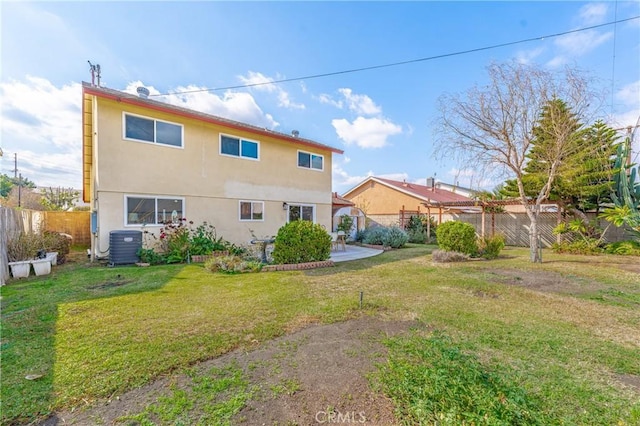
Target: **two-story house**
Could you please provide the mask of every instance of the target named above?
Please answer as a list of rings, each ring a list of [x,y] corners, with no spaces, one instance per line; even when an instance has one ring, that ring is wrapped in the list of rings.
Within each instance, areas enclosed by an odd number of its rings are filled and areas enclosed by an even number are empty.
[[[246,244],[255,235],[260,237],[275,235],[280,227],[289,221],[301,218],[318,223],[330,231],[332,223],[332,154],[344,151],[301,137],[296,131],[289,135],[172,105],[144,97],[83,83],[83,198],[94,211],[92,253],[101,258],[108,253],[110,232],[116,230],[146,230],[157,234],[165,222],[185,218],[197,225],[205,221],[215,226],[218,236],[237,244]]]

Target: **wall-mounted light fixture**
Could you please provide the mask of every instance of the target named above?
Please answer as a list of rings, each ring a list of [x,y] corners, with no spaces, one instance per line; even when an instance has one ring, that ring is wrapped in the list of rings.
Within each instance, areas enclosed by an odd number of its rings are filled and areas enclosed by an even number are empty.
[[[282,209],[286,211],[288,207],[288,204],[285,202],[283,202],[282,205]]]

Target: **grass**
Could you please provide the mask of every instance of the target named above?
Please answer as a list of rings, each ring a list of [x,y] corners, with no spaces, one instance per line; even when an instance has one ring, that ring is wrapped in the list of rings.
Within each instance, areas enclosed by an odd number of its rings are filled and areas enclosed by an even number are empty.
[[[479,399],[493,400],[491,395],[509,390],[535,411],[541,409],[552,419],[565,424],[632,424],[640,422],[638,394],[616,381],[617,375],[640,376],[640,275],[618,268],[631,258],[609,255],[590,257],[544,253],[542,265],[528,263],[528,250],[508,248],[498,260],[441,265],[431,263],[429,253],[434,247],[412,245],[374,257],[318,270],[234,275],[210,274],[199,265],[170,265],[147,268],[72,265],[55,269],[53,275],[12,282],[2,288],[2,424],[25,423],[43,417],[54,410],[79,406],[136,388],[163,374],[170,374],[239,347],[250,347],[313,322],[335,322],[361,315],[378,315],[391,319],[415,319],[441,331],[447,337],[442,350],[454,349],[465,355],[457,361],[466,374],[487,374],[498,386]],[[163,424],[179,423],[184,415],[193,425],[205,414],[200,401],[211,400],[219,393],[178,388],[139,415],[138,422],[157,420]],[[511,271],[516,283],[518,274],[555,274],[571,284],[573,294],[533,291],[496,279],[495,270]],[[429,336],[413,337],[406,347],[398,343],[397,357],[410,356],[412,346],[431,345]],[[424,409],[421,403],[396,397],[399,414]],[[239,404],[252,393],[239,384],[224,393]],[[294,382],[272,390],[278,393],[295,392]],[[450,398],[463,400],[466,388],[458,386]],[[27,374],[42,374],[39,380],[24,380]],[[359,293],[364,292],[363,309],[359,310]],[[222,413],[235,412],[234,404]]]
[[[481,363],[476,356],[465,353],[463,349],[444,334],[438,332],[429,337],[414,335],[409,338],[395,338],[387,341],[390,351],[388,362],[380,366],[380,379],[383,389],[394,401],[399,408],[399,418],[406,424],[431,424],[450,425],[473,424],[538,425],[556,424],[559,420],[551,418],[545,413],[543,404],[519,385],[517,376],[504,368],[494,371]]]
[[[198,374],[193,370],[190,375],[192,380],[190,384],[181,388],[174,386],[169,396],[159,397],[157,402],[150,404],[140,413],[120,417],[115,422],[125,424],[134,424],[142,426],[159,424],[210,425],[229,425],[231,417],[240,411],[251,396],[252,391],[248,382],[243,376],[242,370],[235,365],[224,368],[213,368],[203,375]]]

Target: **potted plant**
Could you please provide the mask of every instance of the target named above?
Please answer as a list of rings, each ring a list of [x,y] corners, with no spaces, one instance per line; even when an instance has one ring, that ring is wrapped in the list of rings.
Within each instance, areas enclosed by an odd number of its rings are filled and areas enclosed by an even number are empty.
[[[34,271],[37,276],[46,275],[51,272],[51,263],[52,265],[51,258],[47,257],[47,253],[45,249],[42,249],[37,251],[37,257],[31,261]]]
[[[34,258],[38,250],[37,241],[33,234],[21,233],[13,238],[8,239],[7,244],[8,265],[9,265],[13,278],[24,278],[29,276],[31,267],[30,261]]]

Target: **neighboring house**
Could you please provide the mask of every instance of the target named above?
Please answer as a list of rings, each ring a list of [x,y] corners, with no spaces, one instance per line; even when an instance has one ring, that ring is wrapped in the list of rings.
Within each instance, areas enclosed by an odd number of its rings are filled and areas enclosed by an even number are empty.
[[[475,190],[457,185],[454,185],[439,181],[435,181],[434,178],[427,178],[427,184],[426,186],[430,187],[432,186],[438,189],[446,190],[469,198],[473,198],[478,193]]]
[[[185,218],[196,226],[205,221],[216,227],[217,236],[237,244],[247,244],[253,236],[262,237],[275,235],[280,227],[289,221],[301,218],[321,224],[328,230],[332,228],[332,154],[344,151],[299,136],[297,132],[285,134],[106,88],[83,83],[83,201],[90,203],[94,215],[92,252],[100,258],[108,253],[110,232],[116,230],[147,230],[158,235],[163,223]]]
[[[347,215],[351,217],[353,221],[353,225],[349,235],[351,238],[355,238],[357,231],[365,229],[365,220],[366,218],[364,212],[360,209],[352,202],[340,196],[334,192],[332,198],[332,207],[333,223],[332,230],[336,231],[338,226],[341,222],[341,218],[343,215]]]
[[[393,225],[403,225],[412,214],[427,214],[427,209],[424,203],[435,202],[470,201],[468,197],[437,187],[435,182],[429,180],[429,185],[421,185],[413,183],[396,181],[371,176],[341,196],[352,202],[363,211],[371,222],[386,226]]]

